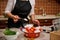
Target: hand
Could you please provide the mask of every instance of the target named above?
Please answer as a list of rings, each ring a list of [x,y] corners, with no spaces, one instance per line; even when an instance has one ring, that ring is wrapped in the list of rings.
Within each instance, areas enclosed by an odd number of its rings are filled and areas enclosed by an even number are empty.
[[[21,26],[20,28],[21,32],[23,28]]]
[[[17,19],[21,19],[18,15],[14,15],[13,18],[14,23],[15,23],[19,20]]]
[[[33,24],[35,24],[39,26],[40,26],[40,22],[37,20],[32,20]]]

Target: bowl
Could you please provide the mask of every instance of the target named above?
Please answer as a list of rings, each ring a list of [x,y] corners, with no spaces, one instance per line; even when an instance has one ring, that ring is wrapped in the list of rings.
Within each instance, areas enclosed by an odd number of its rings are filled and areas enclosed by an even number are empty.
[[[24,27],[26,28],[27,27],[31,28],[32,26],[33,28],[33,24],[26,24]]]
[[[40,36],[40,32],[36,33],[24,33],[24,36],[28,38],[38,38]]]
[[[7,40],[16,40],[19,34],[19,32],[17,32],[16,35],[4,35]]]

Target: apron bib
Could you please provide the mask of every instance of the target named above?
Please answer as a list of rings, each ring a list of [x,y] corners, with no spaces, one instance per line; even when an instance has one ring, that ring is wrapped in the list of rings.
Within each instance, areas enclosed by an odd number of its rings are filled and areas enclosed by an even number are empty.
[[[17,15],[22,18],[21,20],[20,20],[15,23],[14,23],[13,19],[9,18],[8,21],[8,27],[17,27],[17,28],[21,26],[22,26],[22,24],[26,21],[22,20],[24,18],[28,18],[27,17],[29,14],[31,10],[31,8],[32,8],[30,3],[29,0],[27,1],[20,0],[16,0],[16,3],[14,9],[10,12],[14,15]]]

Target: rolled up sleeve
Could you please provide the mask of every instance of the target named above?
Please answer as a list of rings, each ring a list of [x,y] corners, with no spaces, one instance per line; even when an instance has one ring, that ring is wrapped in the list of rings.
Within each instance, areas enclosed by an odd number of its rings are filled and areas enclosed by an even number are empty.
[[[35,0],[31,0],[30,2],[32,7],[30,14],[30,15],[34,14],[34,10],[35,4]]]
[[[5,9],[5,13],[8,13],[12,11],[13,7],[13,0],[8,0],[7,5]]]

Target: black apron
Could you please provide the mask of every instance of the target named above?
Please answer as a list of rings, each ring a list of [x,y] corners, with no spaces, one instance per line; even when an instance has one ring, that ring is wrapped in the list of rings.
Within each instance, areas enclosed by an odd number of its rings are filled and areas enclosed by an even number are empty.
[[[21,25],[23,28],[23,22],[24,24],[25,20],[23,20],[24,18],[29,19],[27,17],[29,14],[31,10],[31,8],[32,8],[30,3],[29,0],[28,1],[16,0],[16,3],[14,9],[10,12],[14,15],[17,15],[21,18],[23,18],[19,20],[15,23],[14,23],[13,19],[9,18],[8,21],[8,26],[9,28],[14,27],[19,28]]]

